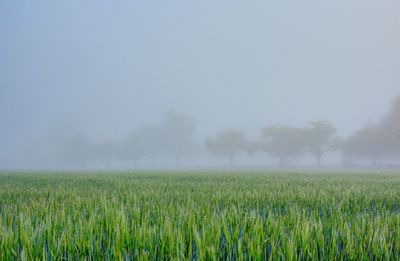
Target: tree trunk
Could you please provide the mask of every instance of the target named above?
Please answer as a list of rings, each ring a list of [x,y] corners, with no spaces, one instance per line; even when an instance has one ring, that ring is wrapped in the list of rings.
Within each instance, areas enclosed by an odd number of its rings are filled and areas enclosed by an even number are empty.
[[[279,166],[282,167],[286,165],[286,163],[284,157],[280,156],[282,157],[279,157]]]
[[[317,164],[318,168],[321,167],[321,161],[322,155],[317,155]]]
[[[107,169],[111,169],[111,160],[109,159],[106,160],[107,168]]]
[[[372,166],[375,167],[376,167],[377,163],[377,155],[375,154],[373,154],[372,161]]]
[[[132,165],[133,169],[135,169],[137,168],[137,160],[136,159],[132,159],[132,161],[133,167]]]
[[[176,155],[175,158],[175,163],[177,167],[181,166],[181,157],[178,155]]]

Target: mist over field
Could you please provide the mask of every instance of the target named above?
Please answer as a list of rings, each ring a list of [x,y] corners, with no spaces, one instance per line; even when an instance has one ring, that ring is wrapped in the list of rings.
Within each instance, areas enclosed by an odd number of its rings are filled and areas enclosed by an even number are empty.
[[[62,0],[0,0],[0,260],[398,260],[400,254],[400,0],[274,0],[117,0]]]
[[[400,98],[400,36],[400,2],[396,0],[280,1],[76,1],[26,1],[0,1],[0,169],[183,168],[221,167],[310,166],[393,166],[400,162]]]

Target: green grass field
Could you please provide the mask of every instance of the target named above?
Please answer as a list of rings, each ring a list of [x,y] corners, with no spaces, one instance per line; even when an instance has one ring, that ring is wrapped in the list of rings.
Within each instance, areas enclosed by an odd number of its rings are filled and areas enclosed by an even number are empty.
[[[0,174],[0,259],[5,260],[21,259],[25,260],[40,259],[53,260],[68,259],[181,260],[241,260],[288,259],[400,259],[400,173],[320,173],[222,172],[154,172],[76,173],[30,173],[4,172]]]

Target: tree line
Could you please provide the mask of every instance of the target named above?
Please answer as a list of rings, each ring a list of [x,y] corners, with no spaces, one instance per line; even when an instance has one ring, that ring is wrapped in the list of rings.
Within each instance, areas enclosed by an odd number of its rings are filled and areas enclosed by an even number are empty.
[[[229,130],[216,134],[215,137],[207,138],[205,145],[206,149],[214,156],[227,158],[232,167],[234,157],[239,153],[244,152],[250,155],[259,152],[264,152],[268,154],[272,157],[277,158],[280,166],[289,165],[290,161],[300,157],[306,153],[308,153],[315,157],[318,166],[320,166],[322,157],[326,152],[337,150],[341,141],[336,134],[336,130],[333,125],[326,121],[314,121],[304,128],[298,128],[287,126],[270,126],[261,130],[261,136],[259,140],[253,141],[247,140],[243,132],[236,130]]]
[[[342,154],[342,164],[351,165],[368,161],[372,165],[383,164],[385,160],[398,160],[400,155],[400,96],[393,100],[391,108],[378,122],[365,126],[346,138],[338,137],[336,128],[329,122],[322,120],[312,121],[303,127],[281,126],[267,126],[260,131],[260,137],[255,140],[248,139],[243,131],[231,129],[219,132],[212,136],[206,138],[203,144],[196,142],[194,120],[188,115],[172,111],[166,113],[158,124],[143,126],[133,131],[127,139],[119,143],[108,140],[98,143],[94,143],[84,134],[75,134],[65,139],[62,145],[58,147],[56,154],[66,164],[84,166],[87,162],[98,161],[105,162],[109,164],[114,161],[135,163],[144,160],[153,166],[160,157],[169,157],[178,165],[187,158],[205,152],[217,158],[226,159],[230,166],[234,166],[234,161],[238,154],[254,155],[256,153],[266,153],[272,158],[276,158],[280,166],[288,165],[294,160],[302,157],[307,154],[315,158],[315,166],[321,166],[324,155],[328,152],[336,152]]]
[[[87,163],[94,162],[104,162],[110,166],[113,161],[135,163],[141,160],[147,160],[149,165],[155,165],[157,158],[165,156],[173,157],[177,165],[185,158],[195,153],[197,149],[197,145],[195,141],[195,125],[193,119],[187,115],[173,111],[166,113],[160,123],[145,125],[133,131],[128,138],[120,142],[114,142],[108,139],[98,143],[92,142],[87,135],[80,133],[75,133],[64,138],[61,144],[58,145],[55,153],[60,161],[67,166],[85,167]]]

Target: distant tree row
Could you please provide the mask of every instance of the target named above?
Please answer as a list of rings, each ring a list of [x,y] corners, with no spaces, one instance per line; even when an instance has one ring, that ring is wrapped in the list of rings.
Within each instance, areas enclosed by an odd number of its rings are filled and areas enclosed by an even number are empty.
[[[341,153],[344,164],[356,164],[360,162],[370,161],[372,165],[382,164],[384,160],[400,160],[400,96],[392,102],[391,108],[381,120],[374,124],[370,124],[344,139],[339,137],[334,126],[329,121],[312,121],[307,126],[299,128],[287,126],[270,126],[263,128],[259,140],[249,140],[241,130],[228,130],[220,132],[211,137],[206,138],[204,145],[205,150],[212,156],[226,159],[232,167],[235,157],[239,154],[267,153],[271,157],[277,159],[280,166],[288,165],[292,161],[307,154],[315,158],[316,165],[321,166],[323,157],[327,152],[336,151]],[[114,161],[136,162],[140,160],[147,160],[149,164],[154,165],[158,157],[171,157],[178,165],[187,157],[201,151],[195,140],[195,127],[194,120],[187,115],[172,111],[165,114],[160,124],[148,125],[135,129],[127,139],[119,143],[107,140],[97,144],[90,141],[88,137],[82,134],[73,135],[67,138],[57,151],[58,156],[67,164],[83,166],[88,162],[95,161],[105,162],[109,165]]]
[[[310,122],[308,128],[297,128],[286,126],[272,126],[262,129],[262,134],[260,139],[256,141],[248,141],[243,132],[236,130],[230,130],[218,133],[214,137],[206,139],[205,147],[213,156],[228,158],[231,166],[234,158],[238,153],[244,152],[251,154],[258,152],[266,152],[272,157],[278,158],[280,166],[289,164],[291,160],[299,157],[308,152],[316,158],[317,164],[320,167],[322,157],[327,151],[337,149],[337,144],[339,139],[336,135],[336,130],[329,122],[323,121]]]
[[[160,125],[150,125],[144,126],[133,132],[126,142],[124,142],[120,151],[120,158],[124,160],[130,160],[134,161],[143,158],[148,158],[154,166],[157,156],[167,155],[174,158],[178,165],[181,163],[182,159],[194,153],[196,147],[195,136],[195,125],[193,119],[186,115],[172,111],[167,113]]]
[[[370,124],[359,130],[347,138],[342,147],[343,155],[349,164],[353,164],[358,160],[369,160],[374,167],[379,163],[383,164],[383,160],[398,160],[400,157],[400,96],[393,100],[391,108],[378,123]]]
[[[114,142],[107,140],[97,144],[92,142],[86,135],[79,133],[66,138],[63,143],[57,150],[58,157],[66,165],[83,167],[89,162],[107,162],[109,166],[113,161],[122,161],[135,163],[136,161],[144,159],[149,161],[150,165],[154,165],[157,157],[164,156],[173,157],[177,164],[180,164],[181,160],[189,155],[193,154],[196,149],[195,136],[195,125],[192,118],[184,114],[171,111],[165,114],[160,124],[149,125],[143,126],[133,131],[127,139],[119,143]]]
[[[264,152],[278,159],[281,166],[289,164],[291,160],[298,158],[307,153],[313,156],[316,160],[316,165],[321,166],[321,161],[324,154],[329,151],[338,151],[342,153],[343,161],[344,164],[354,164],[358,161],[362,161],[369,160],[373,166],[386,159],[389,160],[399,160],[400,156],[400,97],[397,97],[392,103],[391,109],[378,123],[370,124],[344,139],[337,136],[335,127],[327,121],[316,121],[310,122],[308,126],[303,128],[298,128],[287,126],[270,126],[262,129],[260,139],[256,141],[249,141],[246,137],[244,133],[238,130],[229,130],[218,133],[213,137],[207,138],[205,145],[206,149],[214,156],[228,159],[231,166],[235,156],[240,153],[246,153],[251,154],[257,152]]]

